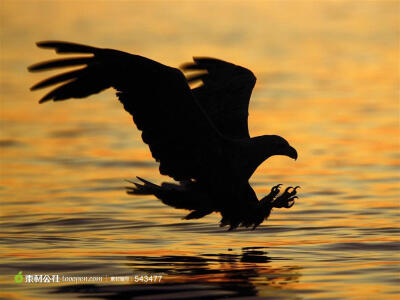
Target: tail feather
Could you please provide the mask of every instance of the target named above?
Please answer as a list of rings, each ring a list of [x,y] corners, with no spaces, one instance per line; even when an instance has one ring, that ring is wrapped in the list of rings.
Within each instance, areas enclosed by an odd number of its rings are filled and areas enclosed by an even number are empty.
[[[192,219],[199,219],[207,215],[212,213],[214,211],[212,210],[208,210],[204,209],[206,210],[195,210],[191,212],[183,218],[187,220]]]
[[[144,183],[145,184],[151,186],[160,188],[158,187],[161,187],[157,185],[142,178],[138,176],[137,175],[137,179],[138,179]]]
[[[212,212],[213,210],[208,207],[206,202],[207,196],[203,193],[198,191],[191,185],[184,184],[164,183],[160,186],[150,182],[142,178],[138,177],[136,178],[142,182],[127,181],[133,184],[133,186],[126,187],[128,194],[141,195],[154,195],[165,204],[172,207],[180,209],[185,209],[199,212],[190,215],[190,218],[199,218]]]
[[[128,194],[141,195],[153,195],[159,191],[160,191],[161,187],[157,185],[143,179],[139,177],[137,177],[139,180],[143,182],[143,184],[132,181],[126,180],[128,182],[134,185],[135,186],[132,186],[126,187],[127,191]]]

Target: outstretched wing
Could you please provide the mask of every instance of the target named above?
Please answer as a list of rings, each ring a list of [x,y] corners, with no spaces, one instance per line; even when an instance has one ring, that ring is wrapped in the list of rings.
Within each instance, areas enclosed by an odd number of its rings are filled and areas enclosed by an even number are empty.
[[[38,63],[29,67],[29,71],[42,71],[57,68],[76,66],[84,67],[57,75],[40,82],[30,89],[34,90],[62,83],[42,98],[39,103],[51,100],[57,101],[72,98],[82,98],[111,87],[117,89],[117,95],[126,110],[132,115],[138,129],[142,131],[142,140],[148,144],[154,158],[160,162],[160,173],[172,177],[177,180],[199,179],[214,174],[214,169],[221,157],[220,140],[219,134],[193,96],[184,76],[180,70],[166,66],[146,58],[115,50],[98,48],[73,43],[54,41],[46,41],[36,44],[42,48],[55,49],[57,53],[79,53],[90,54],[90,56],[71,57]]]
[[[256,82],[256,78],[250,70],[218,59],[203,57],[193,57],[194,62],[183,64],[181,67],[185,72],[196,71],[198,72],[187,75],[187,79],[189,83],[200,80],[204,83],[199,87],[192,89],[193,94],[207,113],[212,121],[221,133],[226,136],[232,138],[249,138],[248,123],[248,107],[252,91]]]

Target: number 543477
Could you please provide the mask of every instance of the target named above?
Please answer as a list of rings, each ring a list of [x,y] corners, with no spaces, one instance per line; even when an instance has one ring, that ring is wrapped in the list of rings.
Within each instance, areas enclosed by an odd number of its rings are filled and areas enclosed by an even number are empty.
[[[157,283],[161,282],[162,276],[163,275],[149,275],[151,276],[145,275],[135,275],[134,278],[134,282],[141,283],[139,282],[146,283]]]

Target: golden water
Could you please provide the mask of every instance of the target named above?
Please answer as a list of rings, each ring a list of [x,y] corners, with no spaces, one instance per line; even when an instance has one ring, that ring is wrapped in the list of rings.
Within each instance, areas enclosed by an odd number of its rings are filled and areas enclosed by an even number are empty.
[[[284,299],[398,299],[399,273],[398,259],[399,153],[399,1],[275,1],[242,3],[234,1],[209,2],[49,1],[21,1],[1,0],[1,130],[0,134],[1,210],[1,244],[0,295],[4,298],[27,299],[90,297],[102,299],[113,296],[122,298],[122,294],[158,298],[168,292],[160,288],[168,285],[171,300],[184,292],[211,297],[256,296]],[[53,52],[35,48],[34,42],[48,39],[65,40],[118,49],[142,55],[175,67],[195,56],[215,56],[253,69],[258,79],[250,107],[249,127],[252,135],[277,134],[286,138],[298,151],[300,158],[296,162],[284,157],[274,157],[259,167],[250,182],[261,197],[275,184],[300,185],[299,199],[290,210],[274,210],[268,222],[253,231],[241,229],[229,233],[219,227],[217,214],[191,222],[180,219],[186,213],[164,206],[153,197],[131,197],[124,193],[125,180],[140,176],[156,182],[170,180],[159,175],[157,166],[128,115],[110,91],[86,99],[37,105],[42,92],[29,93],[29,87],[47,75],[26,73],[26,65],[55,57]],[[95,275],[132,274],[164,274],[161,284],[147,285],[130,282],[111,289],[108,283],[76,287],[66,284],[40,284],[14,283],[14,277],[20,270],[25,274]],[[185,288],[183,282],[192,283]]]

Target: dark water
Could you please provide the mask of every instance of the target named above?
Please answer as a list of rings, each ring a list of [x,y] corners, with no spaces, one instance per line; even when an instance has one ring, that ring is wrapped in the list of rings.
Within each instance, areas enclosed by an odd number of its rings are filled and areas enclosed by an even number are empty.
[[[398,299],[399,287],[399,87],[399,3],[394,1],[254,2],[243,4],[236,2],[129,2],[23,1],[1,1],[1,130],[0,134],[1,208],[1,235],[0,294],[3,299],[132,299],[245,298],[290,299]],[[27,74],[26,66],[39,60],[53,58],[52,52],[34,49],[34,42],[43,39],[69,40],[133,52],[176,66],[196,55],[216,56],[251,68],[258,78],[250,109],[249,127],[252,135],[267,133],[283,135],[300,152],[297,162],[281,157],[271,158],[259,168],[250,182],[261,197],[276,183],[301,186],[299,201],[290,210],[275,210],[267,222],[254,231],[242,229],[230,232],[218,227],[219,216],[213,215],[197,221],[181,220],[185,213],[162,205],[153,197],[131,197],[124,193],[125,180],[139,176],[157,182],[169,180],[158,175],[158,168],[131,121],[110,91],[85,100],[37,105],[41,93],[30,93],[27,88],[44,76]],[[14,276],[20,271],[25,275],[57,275],[61,277],[99,277],[103,280],[50,283],[15,283]]]

